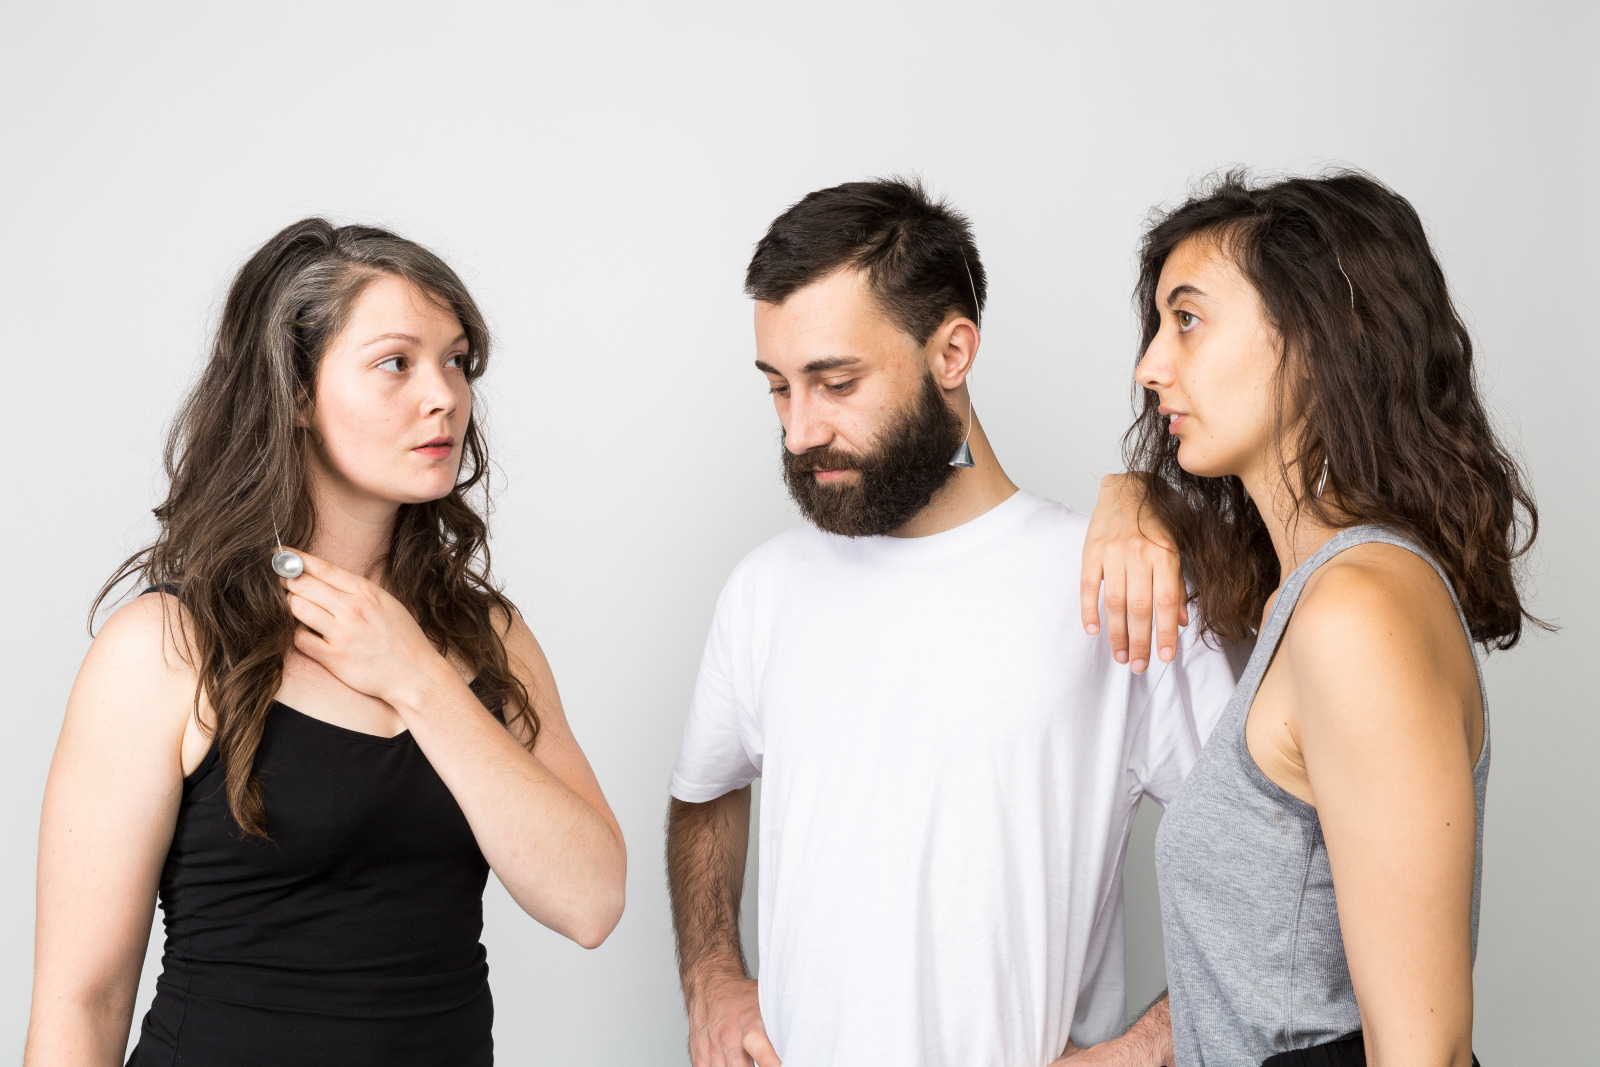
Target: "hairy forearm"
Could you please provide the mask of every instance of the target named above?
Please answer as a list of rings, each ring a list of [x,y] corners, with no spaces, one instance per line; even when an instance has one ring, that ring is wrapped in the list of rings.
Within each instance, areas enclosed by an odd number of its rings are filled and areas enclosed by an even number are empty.
[[[1079,1050],[1070,1045],[1064,1057],[1055,1067],[1172,1067],[1175,1061],[1167,996],[1164,992],[1128,1030],[1119,1037]]]
[[[452,677],[433,689],[421,689],[396,705],[417,743],[460,806],[485,857],[514,900],[535,919],[588,948],[601,943],[621,916],[625,888],[626,860],[624,844],[611,824],[489,715],[468,688]]]
[[[1128,1067],[1169,1067],[1176,1062],[1171,1028],[1170,1005],[1167,993],[1164,991],[1122,1037]]]
[[[672,799],[668,813],[667,866],[680,972],[686,998],[693,1001],[707,983],[726,978],[746,978],[747,971],[740,943],[738,922],[748,841],[751,790],[747,787],[699,805]]]

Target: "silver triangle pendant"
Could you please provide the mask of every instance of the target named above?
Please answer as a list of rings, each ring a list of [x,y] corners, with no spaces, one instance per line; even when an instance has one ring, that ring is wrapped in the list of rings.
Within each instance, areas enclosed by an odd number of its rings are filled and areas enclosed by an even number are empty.
[[[959,468],[974,468],[976,465],[968,443],[965,439],[949,461],[949,466]]]

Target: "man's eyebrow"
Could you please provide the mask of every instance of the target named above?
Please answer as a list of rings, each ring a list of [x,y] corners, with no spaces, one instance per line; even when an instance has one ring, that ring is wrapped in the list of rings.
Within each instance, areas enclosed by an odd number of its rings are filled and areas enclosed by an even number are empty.
[[[858,364],[860,361],[858,357],[850,356],[835,356],[811,361],[803,367],[803,373],[810,374],[816,374]]]
[[[362,348],[368,347],[389,340],[397,340],[419,346],[423,343],[421,339],[415,336],[401,332],[389,332],[374,337],[363,343]],[[464,332],[450,342],[448,348],[468,339]]]
[[[823,373],[828,371],[859,364],[861,358],[852,356],[834,356],[811,361],[802,367],[801,373],[809,375]],[[784,376],[780,371],[758,358],[754,365],[760,370],[766,373],[780,377]]]
[[[1180,284],[1170,291],[1166,299],[1166,303],[1169,308],[1173,307],[1179,298],[1186,296],[1199,296],[1203,297],[1207,295],[1201,290],[1191,284]]]

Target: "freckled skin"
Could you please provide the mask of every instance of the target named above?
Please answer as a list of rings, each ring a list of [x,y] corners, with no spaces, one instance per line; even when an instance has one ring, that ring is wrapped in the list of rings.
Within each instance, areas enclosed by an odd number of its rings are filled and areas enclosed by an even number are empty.
[[[332,497],[349,506],[393,507],[394,502],[418,503],[443,497],[453,488],[461,461],[461,443],[471,415],[471,396],[464,369],[467,344],[458,318],[405,280],[386,275],[371,282],[358,297],[345,328],[332,340],[320,363],[313,408],[308,420],[323,444],[313,472]],[[442,436],[456,441],[447,456],[433,457],[412,451],[427,441]],[[375,336],[403,333],[417,340],[386,339],[372,343]]]

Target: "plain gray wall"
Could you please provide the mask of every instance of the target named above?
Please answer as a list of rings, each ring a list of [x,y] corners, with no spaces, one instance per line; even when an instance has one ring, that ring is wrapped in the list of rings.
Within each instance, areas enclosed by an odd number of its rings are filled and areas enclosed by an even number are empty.
[[[1576,1062],[1591,1054],[1597,944],[1591,770],[1600,744],[1593,687],[1579,675],[1596,642],[1596,339],[1597,5],[1592,3],[897,4],[862,1],[781,5],[523,4],[8,5],[0,54],[0,140],[5,152],[0,300],[6,355],[6,744],[0,748],[0,1059],[20,1053],[28,1008],[38,805],[67,690],[87,643],[83,615],[99,582],[151,533],[163,430],[198,364],[227,279],[252,249],[282,225],[313,212],[389,225],[443,253],[475,289],[499,341],[484,397],[499,466],[494,565],[549,652],[573,720],[632,847],[628,912],[609,942],[589,954],[534,925],[492,887],[486,917],[502,1063],[681,1063],[683,1036],[660,855],[665,790],[706,625],[721,582],[742,553],[794,521],[776,474],[777,425],[756,370],[741,271],[770,217],[810,189],[886,172],[917,172],[971,215],[992,283],[975,399],[1002,460],[1019,484],[1087,509],[1130,415],[1132,254],[1145,212],[1220,164],[1303,171],[1333,160],[1364,166],[1412,199],[1426,220],[1477,342],[1484,390],[1530,467],[1545,526],[1530,568],[1533,609],[1565,627],[1489,660],[1494,740],[1477,985],[1477,1045],[1487,1065]],[[1143,814],[1128,871],[1134,997],[1162,984],[1149,855],[1153,811]]]

